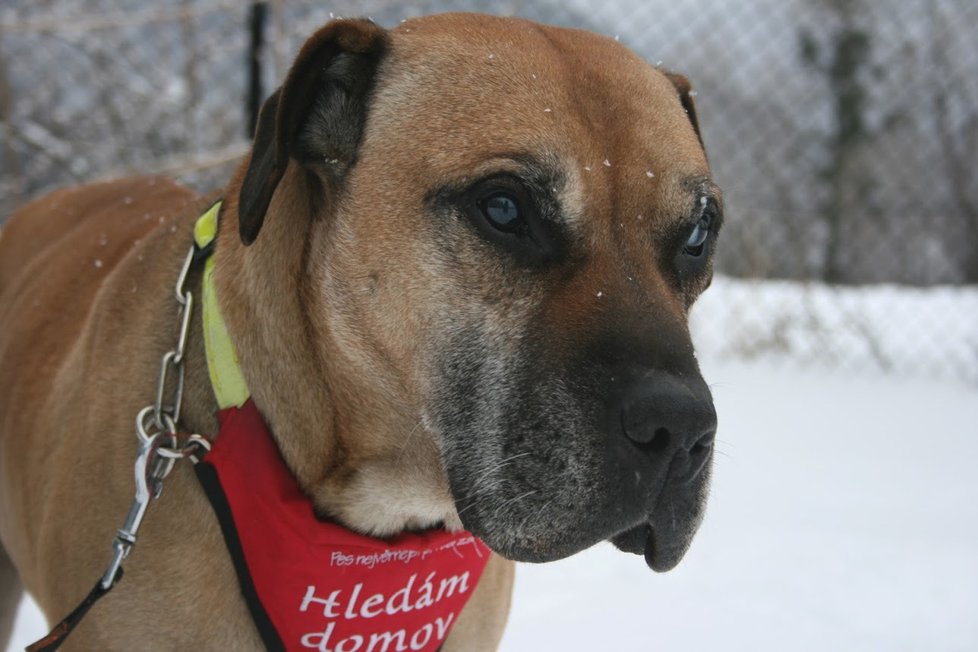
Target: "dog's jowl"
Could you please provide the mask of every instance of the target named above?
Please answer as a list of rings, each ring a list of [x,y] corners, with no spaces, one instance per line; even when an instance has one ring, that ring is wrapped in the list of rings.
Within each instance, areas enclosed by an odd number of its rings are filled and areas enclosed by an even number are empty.
[[[151,491],[131,554],[119,554],[126,574],[73,630],[66,650],[199,649],[492,650],[498,645],[508,611],[514,561],[555,561],[607,539],[661,572],[680,562],[703,516],[717,417],[694,355],[687,324],[689,308],[710,282],[723,201],[711,178],[687,79],[655,69],[610,38],[518,20],[471,15],[445,15],[408,21],[390,32],[361,19],[332,21],[307,40],[283,84],[263,106],[251,153],[222,191],[204,199],[164,179],[142,177],[63,190],[28,204],[6,224],[0,247],[0,606],[30,590],[53,623],[72,610],[106,571],[114,538],[133,501],[138,419]],[[307,579],[301,564],[284,562],[263,576],[260,565],[309,531],[302,555],[318,550],[327,527],[334,572]],[[436,561],[463,545],[484,559],[448,569]],[[370,589],[387,563],[422,564]],[[315,625],[283,625],[285,612],[318,617]],[[227,429],[253,410],[247,437]]]

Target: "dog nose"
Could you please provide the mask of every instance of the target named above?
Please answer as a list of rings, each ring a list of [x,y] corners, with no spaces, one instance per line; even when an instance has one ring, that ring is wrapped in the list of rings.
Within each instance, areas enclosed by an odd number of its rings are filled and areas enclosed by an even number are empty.
[[[683,378],[664,372],[653,372],[647,374],[627,388],[618,405],[621,430],[626,438],[653,460],[670,464],[670,476],[679,481],[689,481],[698,476],[710,456],[717,427],[717,418],[711,395],[705,383],[699,376]]]

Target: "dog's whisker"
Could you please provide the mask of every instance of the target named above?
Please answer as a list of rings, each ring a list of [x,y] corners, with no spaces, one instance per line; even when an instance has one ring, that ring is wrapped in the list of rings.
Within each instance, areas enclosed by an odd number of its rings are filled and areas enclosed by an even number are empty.
[[[535,489],[533,489],[513,498],[507,500],[495,507],[493,519],[499,518],[501,514],[508,506],[521,501],[531,496],[532,496],[539,492]]]
[[[498,490],[510,481],[505,478],[501,478],[496,481],[459,499],[460,502],[466,503],[458,512],[460,515],[479,503],[477,499],[486,494]]]
[[[539,509],[534,512],[530,512],[521,522],[516,531],[521,532],[523,531],[527,523],[532,519],[536,520],[555,500],[552,498],[543,503]]]
[[[400,449],[403,452],[408,446],[411,442],[414,437],[424,428],[422,420],[419,419],[415,426],[407,433],[401,442]]]
[[[511,503],[516,502],[538,492],[534,489],[518,496],[508,499],[496,507],[496,511],[500,510]],[[458,513],[460,515],[479,503],[479,501],[472,500],[472,502],[461,509]],[[495,490],[502,486],[505,482],[501,482],[491,488]],[[475,498],[476,496],[472,494],[471,498]]]
[[[461,509],[457,510],[457,515],[460,516],[465,513],[473,507],[479,504],[478,501],[473,501]]]
[[[481,486],[490,475],[509,465],[515,460],[532,454],[530,451],[513,455],[495,464],[482,472],[479,477],[474,480],[473,486],[478,487],[476,490],[460,497],[459,500],[467,500],[477,496],[481,495],[498,487],[497,483],[491,482],[485,486]]]
[[[534,489],[513,498],[509,499],[505,501],[501,504],[496,507],[495,511],[497,515],[504,509],[508,506],[514,503],[518,502],[538,493],[538,490]]]
[[[480,477],[476,480],[476,484],[478,484],[480,480],[506,466],[510,464],[517,459],[531,455],[532,455],[532,452],[528,451],[522,453],[516,454],[506,458],[494,464],[494,465],[483,471]]]

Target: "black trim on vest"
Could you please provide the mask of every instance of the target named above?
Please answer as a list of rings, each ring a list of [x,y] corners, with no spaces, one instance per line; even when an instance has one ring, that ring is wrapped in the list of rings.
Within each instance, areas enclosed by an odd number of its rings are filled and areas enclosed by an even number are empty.
[[[268,652],[286,652],[286,648],[261,602],[249,572],[241,543],[233,520],[233,516],[215,467],[204,460],[194,465],[195,473],[217,517],[226,545],[234,566],[242,593],[252,617]]]

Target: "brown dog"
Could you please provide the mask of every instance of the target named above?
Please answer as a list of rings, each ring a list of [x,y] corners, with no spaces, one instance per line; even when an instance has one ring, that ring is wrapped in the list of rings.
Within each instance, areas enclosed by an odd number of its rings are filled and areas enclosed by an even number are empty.
[[[663,571],[678,563],[701,519],[716,417],[686,329],[688,308],[709,284],[721,203],[703,152],[687,81],[658,72],[609,38],[517,20],[449,14],[414,20],[388,32],[365,21],[333,21],[308,40],[284,83],[263,108],[252,154],[226,188],[215,257],[217,294],[248,385],[290,469],[321,515],[376,537],[433,527],[471,530],[496,552],[443,650],[491,650],[497,646],[509,607],[513,562],[557,560],[608,538]],[[134,415],[154,397],[162,353],[172,348],[178,323],[173,290],[196,218],[210,203],[163,179],[140,178],[64,190],[38,200],[13,217],[0,238],[0,603],[20,596],[20,579],[53,621],[70,612],[106,568],[110,542],[133,497]],[[187,464],[180,462],[147,514],[123,581],[93,609],[67,642],[76,650],[258,649],[262,646],[245,606],[217,522]],[[196,312],[188,347],[182,429],[209,435],[218,430]],[[200,274],[192,273],[187,285],[196,293]]]

